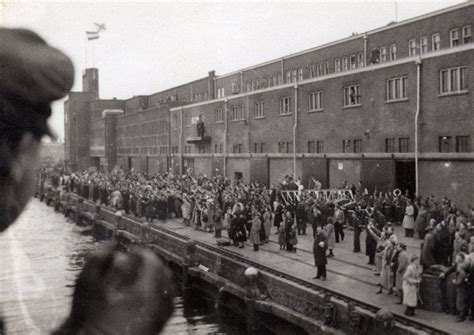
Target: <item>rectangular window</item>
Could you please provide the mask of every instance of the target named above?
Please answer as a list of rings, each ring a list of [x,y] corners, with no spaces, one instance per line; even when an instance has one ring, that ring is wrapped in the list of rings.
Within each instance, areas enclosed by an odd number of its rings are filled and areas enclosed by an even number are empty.
[[[452,151],[452,147],[451,144],[452,140],[451,136],[441,136],[443,137],[439,137],[439,152],[443,153],[450,152]]]
[[[356,59],[356,55],[351,55],[350,58],[350,67],[351,69],[355,69],[357,66]]]
[[[435,51],[440,50],[441,46],[440,45],[440,34],[438,33],[432,35],[432,51]]]
[[[215,110],[215,123],[218,123],[223,122],[223,109],[219,109]]]
[[[393,61],[397,59],[397,49],[396,44],[391,44],[389,48],[390,48],[390,60]]]
[[[298,81],[303,81],[304,77],[303,68],[300,68],[298,71]]]
[[[358,59],[358,67],[360,68],[364,67],[364,58],[363,53],[358,53],[357,57]]]
[[[225,88],[218,88],[217,91],[217,97],[219,98],[223,98],[225,95]],[[201,100],[200,98],[200,94],[199,96],[199,100]]]
[[[252,85],[251,81],[247,81],[246,84],[246,91],[248,92],[252,91]]]
[[[330,62],[326,61],[324,63],[324,75],[328,75],[329,73],[329,63]]]
[[[344,107],[351,106],[357,106],[361,104],[360,93],[360,86],[358,85],[354,85],[352,86],[344,87],[343,92],[343,105]]]
[[[467,67],[459,67],[457,68],[445,69],[440,71],[440,94],[458,93],[467,92]]]
[[[292,72],[292,77],[291,82],[297,82],[297,77],[298,73],[297,69],[293,69]]]
[[[467,25],[469,26],[464,26],[462,29],[462,38],[463,44],[466,44],[472,42],[472,38],[471,25]]]
[[[402,153],[406,153],[410,151],[409,138],[399,138],[399,152]]]
[[[233,144],[233,153],[242,153],[243,151],[243,144]]]
[[[260,153],[266,153],[266,144],[264,143],[260,143]]]
[[[320,140],[321,141],[316,141],[316,153],[323,153],[324,151],[324,141]]]
[[[278,85],[282,85],[283,83],[283,75],[282,73],[278,73]]]
[[[347,57],[343,57],[342,62],[342,69],[343,71],[347,71],[348,69],[348,59]]]
[[[316,76],[316,67],[315,65],[311,65],[310,70],[310,78],[315,78]]]
[[[460,45],[459,33],[459,29],[454,29],[450,31],[450,46],[453,47]]]
[[[292,153],[293,151],[292,146],[292,142],[278,142],[278,149],[279,153]]]
[[[286,115],[291,114],[290,105],[290,98],[283,98],[281,99],[280,100],[280,115]]]
[[[397,78],[393,78],[386,81],[386,101],[390,101],[403,100],[407,98],[407,77],[401,77]]]
[[[191,115],[188,113],[187,112],[184,116],[184,119],[185,123],[184,121],[185,126],[189,127],[190,125],[191,127]]]
[[[386,47],[381,47],[380,50],[380,62],[386,62],[387,60],[387,51]]]
[[[352,141],[350,140],[343,140],[342,147],[343,154],[344,153],[350,153],[352,150]]]
[[[318,91],[320,92],[314,92],[309,94],[309,111],[317,111],[322,110],[322,92]]]
[[[420,38],[420,50],[421,54],[427,53],[428,51],[428,37],[426,36],[424,36]]]
[[[264,102],[259,102],[255,104],[255,113],[254,117],[257,118],[263,118],[264,116]]]
[[[414,39],[413,39],[409,41],[409,56],[412,56],[417,54],[417,41]]]
[[[254,153],[265,153],[266,151],[265,147],[265,143],[254,143]]]
[[[335,72],[337,73],[341,71],[340,59],[335,59]]]
[[[362,140],[358,139],[354,139],[353,142],[353,152],[356,153],[361,153],[362,151]]]
[[[467,152],[471,152],[471,141],[470,136],[456,136],[456,152],[461,153]]]
[[[240,105],[241,106],[233,106],[231,110],[231,121],[245,120],[245,111],[244,106]]]
[[[320,63],[319,62],[316,66],[316,75],[317,77],[322,76],[322,64]]]
[[[291,70],[288,70],[286,73],[286,83],[291,83],[291,77],[292,79],[291,74]]]
[[[308,141],[307,144],[307,152],[310,153],[315,153],[316,150],[315,143],[314,141]]]
[[[385,141],[385,152],[387,153],[391,153],[395,152],[395,138],[386,138]]]

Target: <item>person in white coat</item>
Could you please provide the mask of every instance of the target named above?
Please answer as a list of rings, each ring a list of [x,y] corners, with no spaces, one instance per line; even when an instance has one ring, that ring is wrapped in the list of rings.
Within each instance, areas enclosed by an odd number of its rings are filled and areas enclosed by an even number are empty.
[[[407,204],[405,210],[405,216],[404,216],[402,225],[405,230],[405,237],[413,237],[415,225],[415,209],[413,204],[411,200],[407,198]]]
[[[419,267],[416,262],[418,260],[418,256],[415,255],[410,258],[410,263],[407,268],[403,277],[403,282],[402,286],[403,290],[403,304],[406,306],[405,315],[410,316],[415,316],[415,309],[417,305],[419,284],[421,283]]]

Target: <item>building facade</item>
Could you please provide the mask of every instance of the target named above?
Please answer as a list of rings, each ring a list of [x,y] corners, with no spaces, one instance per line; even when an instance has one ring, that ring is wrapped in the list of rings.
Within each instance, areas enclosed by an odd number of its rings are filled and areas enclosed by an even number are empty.
[[[426,195],[448,196],[463,207],[474,203],[474,155],[472,149],[474,130],[473,90],[474,48],[472,41],[472,27],[474,23],[474,3],[468,2],[387,26],[220,76],[211,72],[207,78],[159,93],[126,101],[123,115],[117,117],[117,161],[123,168],[160,173],[169,169],[181,173],[190,167],[196,174],[224,174],[228,177],[266,184],[275,184],[287,174],[301,178],[305,186],[310,188],[316,179],[331,188],[362,181],[371,191],[375,189],[382,191],[398,188]],[[71,109],[71,98],[64,110]],[[76,106],[82,106],[80,96]]]

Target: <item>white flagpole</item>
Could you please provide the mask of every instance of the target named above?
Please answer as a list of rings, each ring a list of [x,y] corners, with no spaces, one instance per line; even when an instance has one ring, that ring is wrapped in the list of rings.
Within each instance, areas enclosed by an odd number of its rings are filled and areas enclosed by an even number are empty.
[[[88,42],[87,33],[85,34],[84,47],[84,60],[85,64],[84,65],[84,69],[88,68],[87,67],[87,50]]]
[[[95,40],[94,38],[92,45],[93,53],[92,58],[93,56],[93,62],[92,67],[95,68]]]

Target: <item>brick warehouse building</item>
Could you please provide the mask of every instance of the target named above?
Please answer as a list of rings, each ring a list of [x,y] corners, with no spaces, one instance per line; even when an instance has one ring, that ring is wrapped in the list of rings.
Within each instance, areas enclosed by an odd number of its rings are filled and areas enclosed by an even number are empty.
[[[86,69],[83,79],[84,92],[72,92],[65,104],[66,159],[71,168],[101,167],[110,170],[116,163],[124,168],[150,172],[183,171],[188,168],[206,175],[224,174],[232,178],[241,178],[246,182],[277,183],[286,173],[301,177],[306,188],[315,179],[321,180],[323,187],[340,187],[346,180],[349,184],[361,181],[371,190],[410,189],[424,195],[448,196],[462,207],[474,203],[474,155],[471,148],[474,131],[473,97],[474,47],[472,36],[474,3],[468,2],[380,28],[220,76],[210,72],[208,77],[155,94],[135,97],[128,100],[98,100],[98,69]],[[198,136],[197,127],[199,116],[204,123],[205,133]],[[89,134],[79,138],[75,134]]]

